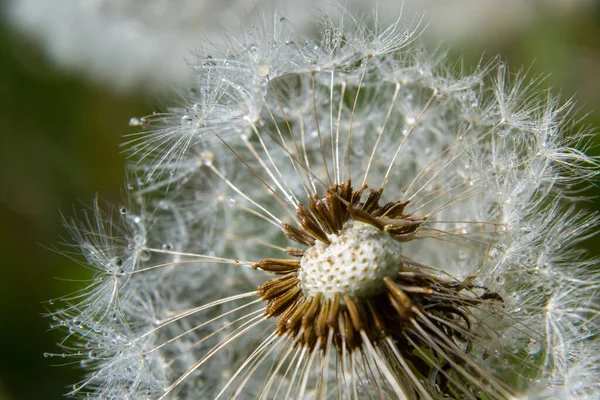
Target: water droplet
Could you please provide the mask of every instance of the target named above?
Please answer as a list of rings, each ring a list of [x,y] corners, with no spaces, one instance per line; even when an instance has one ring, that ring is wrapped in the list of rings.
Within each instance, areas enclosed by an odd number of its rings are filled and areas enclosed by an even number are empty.
[[[536,340],[532,338],[528,344],[526,348],[526,352],[530,355],[533,355],[538,353],[541,349],[541,343]]]
[[[132,126],[138,126],[142,125],[142,124],[139,118],[134,118],[136,117],[129,119],[129,125]]]
[[[148,261],[151,257],[151,252],[147,250],[141,250],[138,255],[141,261]]]
[[[117,267],[121,267],[123,265],[123,261],[122,259],[118,257],[114,257],[111,261],[112,265]]]
[[[506,70],[506,65],[505,63],[501,61],[498,65],[498,71],[500,75],[504,75],[504,74]]]
[[[190,127],[192,124],[193,120],[190,116],[186,115],[183,115],[181,119],[181,124],[185,127]]]
[[[214,160],[214,155],[210,152],[204,152],[200,155],[200,159],[201,165],[206,166],[210,166],[213,164]]]
[[[165,243],[162,245],[162,249],[165,250],[171,250],[173,249],[173,245],[170,243]]]

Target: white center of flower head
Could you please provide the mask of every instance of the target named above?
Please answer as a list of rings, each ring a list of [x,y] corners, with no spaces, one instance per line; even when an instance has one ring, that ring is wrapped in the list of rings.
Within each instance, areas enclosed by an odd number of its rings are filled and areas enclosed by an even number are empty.
[[[396,241],[387,234],[370,225],[354,221],[350,223],[339,235],[329,235],[330,245],[318,241],[312,246],[306,250],[302,258],[298,277],[304,294],[309,297],[316,296],[319,292],[326,298],[333,298],[336,293],[356,298],[362,298],[378,294],[384,287],[383,278],[387,276],[396,276],[401,267],[400,254],[400,243]]]

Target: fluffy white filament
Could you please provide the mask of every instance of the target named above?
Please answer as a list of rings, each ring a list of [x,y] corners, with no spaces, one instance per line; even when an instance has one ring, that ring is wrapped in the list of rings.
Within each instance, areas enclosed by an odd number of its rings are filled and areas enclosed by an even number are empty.
[[[319,39],[301,37],[284,18],[247,31],[242,39],[231,38],[229,49],[206,50],[193,67],[197,84],[185,97],[185,103],[164,113],[131,121],[144,129],[129,136],[126,145],[132,157],[129,205],[118,213],[106,214],[96,205],[86,218],[70,223],[77,249],[97,274],[89,287],[65,299],[65,306],[52,314],[56,326],[68,328],[64,354],[79,358],[89,374],[69,394],[113,399],[212,398],[417,398],[436,399],[436,379],[446,380],[467,398],[597,398],[600,363],[597,349],[599,276],[594,262],[575,246],[597,230],[598,216],[577,209],[578,191],[598,174],[598,161],[585,155],[585,133],[571,132],[570,107],[496,61],[457,76],[444,65],[443,58],[413,45],[417,26],[379,26],[378,21],[347,18],[339,21],[323,20]],[[348,180],[383,192],[384,201],[409,201],[406,211],[424,220],[416,236],[399,247],[401,263],[443,279],[494,292],[503,304],[472,310],[469,328],[460,317],[449,321],[424,310],[416,312],[402,339],[406,346],[416,346],[409,359],[390,338],[375,341],[362,332],[360,349],[336,348],[333,330],[313,347],[297,345],[302,335],[276,334],[276,319],[264,318],[264,304],[254,294],[268,275],[249,267],[266,258],[286,258],[286,246],[298,246],[284,235],[282,223],[295,223],[298,206]],[[440,325],[463,332],[471,347],[443,335]],[[433,376],[421,376],[415,368],[415,357],[434,368]]]

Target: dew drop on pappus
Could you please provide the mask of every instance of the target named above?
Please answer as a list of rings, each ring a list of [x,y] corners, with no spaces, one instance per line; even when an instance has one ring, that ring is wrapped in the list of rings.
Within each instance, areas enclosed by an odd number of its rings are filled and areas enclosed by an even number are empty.
[[[141,261],[148,261],[151,257],[151,252],[147,250],[141,250],[139,253],[139,257]]]

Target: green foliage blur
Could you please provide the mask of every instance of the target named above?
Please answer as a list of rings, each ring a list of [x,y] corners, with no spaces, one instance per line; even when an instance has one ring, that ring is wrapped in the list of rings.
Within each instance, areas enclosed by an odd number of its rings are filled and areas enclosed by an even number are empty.
[[[123,134],[134,131],[127,125],[130,117],[145,115],[162,108],[164,97],[149,94],[142,88],[124,93],[86,80],[83,73],[62,71],[53,66],[36,45],[4,23],[0,27],[0,230],[0,400],[59,399],[81,376],[79,365],[66,359],[44,358],[43,352],[59,352],[60,332],[48,332],[49,320],[41,316],[47,311],[45,301],[65,295],[83,286],[91,273],[51,248],[60,247],[61,237],[69,238],[61,223],[61,211],[67,217],[90,205],[95,195],[111,204],[119,205],[123,191],[124,156],[119,152]],[[513,71],[523,67],[533,76],[550,73],[544,84],[561,90],[565,100],[575,94],[580,115],[589,114],[583,123],[600,128],[600,4],[591,13],[540,15],[527,28],[487,42],[466,42],[453,45],[452,57],[463,57],[466,65],[478,63],[483,51],[489,59],[499,52]],[[592,210],[600,209],[600,178],[586,194],[594,198],[582,205]],[[600,235],[583,244],[592,254],[600,255]],[[600,133],[589,153],[600,155]]]

